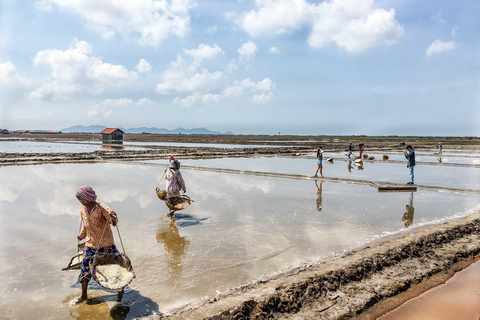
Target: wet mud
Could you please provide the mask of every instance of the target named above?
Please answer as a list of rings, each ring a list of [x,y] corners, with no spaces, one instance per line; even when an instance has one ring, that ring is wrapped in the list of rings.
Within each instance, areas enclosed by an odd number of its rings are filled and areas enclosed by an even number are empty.
[[[444,272],[456,264],[472,262],[474,257],[480,254],[480,211],[470,216],[442,224],[398,238],[392,238],[382,243],[351,252],[343,257],[317,266],[303,267],[255,284],[242,286],[227,293],[171,311],[167,317],[173,319],[207,319],[211,320],[242,319],[346,319],[359,316],[377,304],[401,293],[429,278]]]

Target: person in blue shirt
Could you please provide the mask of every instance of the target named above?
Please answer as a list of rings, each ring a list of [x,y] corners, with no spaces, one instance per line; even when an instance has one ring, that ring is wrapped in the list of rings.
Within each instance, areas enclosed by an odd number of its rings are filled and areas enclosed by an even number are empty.
[[[414,177],[415,157],[415,152],[412,146],[411,145],[407,145],[406,149],[404,152],[405,156],[408,161],[407,164],[407,168],[409,168],[410,174],[410,181],[406,184],[414,184]]]

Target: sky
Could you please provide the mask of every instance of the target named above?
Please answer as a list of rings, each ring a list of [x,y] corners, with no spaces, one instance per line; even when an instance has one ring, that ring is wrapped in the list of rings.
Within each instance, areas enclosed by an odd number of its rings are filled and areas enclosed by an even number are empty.
[[[58,130],[75,125],[104,125],[108,127],[207,128],[214,131],[244,134],[367,135],[480,135],[480,36],[480,3],[475,0],[456,1],[446,0],[425,1],[403,0],[124,0],[1,0],[0,5],[0,128]]]

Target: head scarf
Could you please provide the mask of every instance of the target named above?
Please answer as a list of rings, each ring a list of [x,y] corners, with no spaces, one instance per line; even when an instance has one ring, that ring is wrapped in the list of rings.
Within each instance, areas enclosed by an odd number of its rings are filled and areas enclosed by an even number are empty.
[[[180,168],[180,162],[177,160],[172,156],[171,156],[169,160],[170,160],[169,163],[169,168],[177,170],[181,169]]]
[[[94,190],[89,186],[84,186],[79,189],[78,189],[76,193],[76,197],[79,199],[84,199],[91,202],[95,202],[97,198],[97,197]]]

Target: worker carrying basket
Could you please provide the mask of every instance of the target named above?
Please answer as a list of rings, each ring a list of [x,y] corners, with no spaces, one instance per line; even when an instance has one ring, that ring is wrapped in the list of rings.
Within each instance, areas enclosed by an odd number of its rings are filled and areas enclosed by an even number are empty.
[[[169,215],[173,218],[175,211],[183,210],[188,207],[194,202],[190,197],[185,194],[180,194],[180,191],[186,192],[186,186],[180,171],[180,162],[172,156],[169,161],[169,166],[160,180],[156,188],[156,193],[160,200],[165,201],[166,206],[169,208]],[[158,186],[163,178],[165,178],[166,184],[166,190],[161,190]]]
[[[81,211],[81,218],[80,231],[77,237],[79,242],[85,238],[85,245],[82,252],[80,266],[77,265],[80,258],[78,254],[72,258],[68,267],[62,270],[76,269],[79,267],[81,271],[78,280],[82,288],[82,294],[77,302],[85,301],[87,298],[88,283],[92,277],[101,286],[110,290],[116,290],[122,293],[124,288],[136,277],[132,267],[130,260],[126,254],[118,227],[118,219],[116,213],[110,209],[107,205],[96,201],[97,197],[94,190],[89,186],[84,186],[79,189],[76,194],[77,198],[84,206]],[[116,226],[123,253],[119,252],[114,243],[114,238],[110,225]]]

